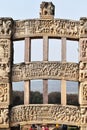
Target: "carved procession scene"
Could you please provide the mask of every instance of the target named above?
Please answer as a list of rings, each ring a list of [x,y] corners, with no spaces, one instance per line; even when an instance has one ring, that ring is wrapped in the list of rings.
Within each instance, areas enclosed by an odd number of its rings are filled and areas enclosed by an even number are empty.
[[[0,18],[0,130],[29,130],[30,126],[33,124],[40,126],[44,124],[49,126],[49,130],[52,130],[57,122],[61,125],[65,124],[66,125],[76,126],[81,130],[87,130],[87,18],[83,17],[78,21],[73,20],[65,19],[54,18],[55,12],[55,7],[52,2],[42,2],[40,6],[40,18],[23,20],[14,20],[11,18]],[[30,104],[30,80],[37,80],[42,78],[43,82],[43,104]],[[55,80],[61,80],[61,104],[48,104],[48,79]],[[61,52],[63,56],[61,61],[48,61],[49,38],[55,38],[61,40],[62,48]],[[71,105],[67,105],[66,96],[66,81],[71,81],[78,82],[78,99],[79,105],[77,106]],[[78,54],[79,54],[79,63],[70,62],[66,62],[66,43],[67,39],[73,40],[78,42],[79,48]],[[13,106],[12,82],[19,82],[24,80],[24,105]],[[31,61],[31,39],[36,39],[43,38],[43,61]],[[13,42],[21,39],[25,41],[25,52],[24,63],[14,64],[14,46]]]

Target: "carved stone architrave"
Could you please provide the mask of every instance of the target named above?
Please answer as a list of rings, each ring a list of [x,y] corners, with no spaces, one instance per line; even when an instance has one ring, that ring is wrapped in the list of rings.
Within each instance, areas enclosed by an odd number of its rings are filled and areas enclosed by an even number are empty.
[[[43,37],[43,35],[46,35],[52,37],[64,37],[76,40],[80,39],[79,38],[79,29],[80,31],[79,23],[80,25],[79,21],[68,20],[64,19],[31,19],[27,20],[22,20],[14,21],[14,31],[15,29],[13,37],[14,41],[15,40],[22,38],[22,39],[26,37]]]
[[[75,125],[80,125],[81,123],[81,116],[79,107],[73,106],[67,106],[69,105],[64,106],[60,105],[49,104],[45,105],[47,104],[33,104],[28,105],[24,105],[13,107],[11,111],[11,126],[18,125],[16,124],[25,125],[27,121],[28,124],[38,124],[36,123],[41,124],[45,123],[52,124],[57,124],[55,123],[63,124],[67,124],[67,122],[70,126],[70,124]]]
[[[80,96],[79,94],[80,98],[79,96],[80,104],[83,105],[87,104],[87,81],[84,82],[81,82],[80,85],[79,92]]]
[[[13,34],[14,30],[13,32],[13,19],[11,18],[0,18],[0,38],[7,39],[11,38]]]
[[[77,81],[79,80],[78,74],[79,76],[79,67],[77,63],[69,63],[53,62],[47,62],[43,61],[45,62],[31,62],[27,63],[15,64],[12,69],[12,81],[15,82],[24,80],[39,79],[63,79]]]

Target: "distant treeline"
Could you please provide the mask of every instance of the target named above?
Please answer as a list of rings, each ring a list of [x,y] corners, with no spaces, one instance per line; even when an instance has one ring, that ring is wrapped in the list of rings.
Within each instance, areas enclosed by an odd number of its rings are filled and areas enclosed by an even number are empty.
[[[43,104],[43,97],[42,93],[41,93],[37,91],[33,92],[32,90],[30,93],[30,104]],[[13,106],[20,105],[24,104],[24,92],[22,91],[13,91]],[[48,103],[51,104],[61,104],[61,93],[59,92],[52,92],[48,94]],[[78,95],[76,94],[67,94],[67,105],[74,105],[78,106],[79,105],[78,102]]]

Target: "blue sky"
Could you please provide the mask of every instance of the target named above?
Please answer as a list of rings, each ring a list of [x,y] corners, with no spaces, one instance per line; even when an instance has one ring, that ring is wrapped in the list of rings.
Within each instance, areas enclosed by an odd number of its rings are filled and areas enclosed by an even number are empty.
[[[0,17],[12,17],[14,19],[23,19],[34,18],[39,17],[39,13],[40,5],[42,1],[43,0],[14,0],[16,1],[12,0],[3,0],[1,1],[0,2]],[[87,0],[82,0],[84,1],[80,0],[51,0],[55,6],[55,17],[72,19],[76,19],[79,20],[79,18],[84,16],[85,18],[87,15]],[[47,1],[51,1],[49,0],[44,0]]]

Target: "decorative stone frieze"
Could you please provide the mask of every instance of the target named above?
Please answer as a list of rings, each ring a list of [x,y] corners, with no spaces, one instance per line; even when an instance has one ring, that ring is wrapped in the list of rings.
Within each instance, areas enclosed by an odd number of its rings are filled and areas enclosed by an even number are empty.
[[[26,121],[29,124],[36,123],[40,124],[47,123],[51,124],[50,123],[54,124],[57,123],[64,124],[69,123],[70,126],[70,124],[75,125],[81,125],[81,116],[79,107],[73,106],[68,106],[56,105],[50,104],[46,105],[42,104],[35,104],[37,105],[33,104],[33,105],[32,104],[28,105],[24,106],[26,105],[24,105],[13,107],[11,111],[11,126],[13,126],[15,124],[20,124],[24,125]]]
[[[24,80],[35,79],[60,79],[72,80],[77,81],[79,80],[78,73],[79,75],[79,67],[77,63],[69,63],[53,62],[31,62],[27,63],[15,64],[12,69],[12,78],[13,82],[18,81]]]
[[[44,34],[52,37],[66,37],[71,39],[75,39],[78,40],[79,36],[79,21],[66,20],[62,19],[57,19],[51,20],[53,19],[46,20],[48,19],[44,20],[46,19],[29,19],[31,20],[15,21],[14,28],[15,32],[14,33],[13,39],[18,39],[26,37],[32,37],[39,36],[43,36]]]

